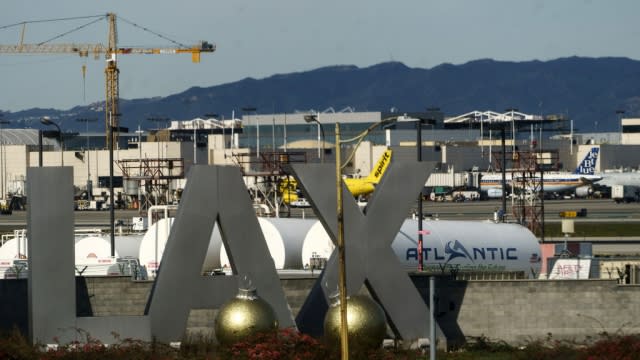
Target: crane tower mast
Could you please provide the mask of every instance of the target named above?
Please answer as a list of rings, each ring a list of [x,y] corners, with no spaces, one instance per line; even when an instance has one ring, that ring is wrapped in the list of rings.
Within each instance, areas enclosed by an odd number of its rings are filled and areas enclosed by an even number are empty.
[[[119,70],[117,67],[117,39],[116,16],[112,13],[108,13],[109,30],[107,56],[109,56],[105,70],[106,79],[105,116],[105,122],[106,126],[105,133],[107,137],[107,146],[116,145],[119,134],[119,114],[118,110],[119,100]]]

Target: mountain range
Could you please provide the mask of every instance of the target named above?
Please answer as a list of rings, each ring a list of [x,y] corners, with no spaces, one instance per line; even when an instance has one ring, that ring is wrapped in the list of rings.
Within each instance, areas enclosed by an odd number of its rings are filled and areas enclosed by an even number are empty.
[[[145,128],[155,128],[159,125],[144,120],[150,118],[185,120],[214,113],[229,119],[233,110],[239,118],[243,108],[255,108],[257,113],[262,114],[316,110],[352,108],[356,111],[386,111],[410,112],[423,111],[429,107],[438,107],[448,116],[456,116],[473,110],[502,112],[509,108],[516,108],[525,113],[546,115],[563,114],[574,120],[574,128],[585,131],[617,131],[619,124],[619,110],[625,111],[624,117],[640,116],[640,61],[624,58],[608,57],[598,58],[570,57],[546,61],[511,62],[482,59],[459,65],[444,64],[428,69],[408,67],[400,62],[388,62],[362,68],[350,65],[330,66],[303,72],[275,75],[261,79],[247,78],[235,82],[208,87],[192,87],[183,92],[165,97],[120,100],[121,126],[133,129],[140,124]],[[86,106],[77,106],[67,110],[35,108],[16,112],[4,112],[4,118],[11,121],[13,127],[31,127],[31,123],[40,125],[36,120],[45,115],[64,122],[66,131],[83,131],[85,125],[74,120],[78,118],[104,119],[103,103],[96,103]]]

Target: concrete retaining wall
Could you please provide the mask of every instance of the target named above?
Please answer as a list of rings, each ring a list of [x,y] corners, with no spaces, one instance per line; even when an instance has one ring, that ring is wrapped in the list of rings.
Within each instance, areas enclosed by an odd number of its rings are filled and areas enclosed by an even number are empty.
[[[619,286],[616,281],[581,281],[565,280],[561,281],[526,281],[480,282],[467,283],[464,299],[461,304],[458,321],[466,337],[483,335],[513,343],[520,343],[528,340],[545,338],[548,333],[555,339],[581,339],[605,332],[612,334],[621,331],[625,333],[638,333],[640,329],[640,286]]]
[[[521,344],[534,340],[541,340],[550,335],[553,339],[582,340],[588,337],[596,337],[602,333],[638,333],[640,329],[640,286],[619,285],[613,280],[555,280],[469,281],[452,281],[448,279],[440,279],[437,289],[438,304],[437,308],[438,320],[448,338],[457,339],[482,336],[495,340],[502,340],[512,344]],[[426,298],[428,286],[426,278],[414,278],[414,281]]]
[[[482,336],[495,340],[502,340],[512,344],[521,344],[532,340],[545,339],[550,333],[553,339],[565,339],[580,340],[603,333],[640,333],[640,285],[618,285],[615,280],[557,280],[455,281],[447,277],[437,279],[437,318],[451,345],[470,337]],[[89,297],[90,309],[80,309],[78,315],[106,316],[111,315],[142,315],[153,282],[145,281],[132,281],[124,276],[103,278],[85,278],[86,289],[80,280],[77,286],[82,297]],[[281,280],[290,307],[295,317],[316,279],[310,276],[299,278],[285,278]],[[212,335],[216,309],[193,309],[188,320],[188,334]],[[16,301],[23,298],[26,305],[26,291],[12,291],[11,294],[4,292],[1,297],[3,308],[15,308]],[[413,276],[413,280],[426,301],[428,297],[428,278],[424,276]]]
[[[152,281],[133,281],[128,277],[84,277],[93,315],[94,316],[124,315],[129,316],[144,315],[145,306],[153,283]]]
[[[153,282],[149,281],[132,281],[127,277],[86,277],[86,291],[91,305],[89,311],[83,311],[82,315],[104,316],[117,315],[126,315],[130,316],[143,315],[145,307]],[[302,305],[315,281],[315,276],[308,277],[282,278],[281,283],[285,290],[285,296],[294,316]],[[213,328],[217,309],[192,309],[187,324],[187,334],[193,336],[213,336]]]

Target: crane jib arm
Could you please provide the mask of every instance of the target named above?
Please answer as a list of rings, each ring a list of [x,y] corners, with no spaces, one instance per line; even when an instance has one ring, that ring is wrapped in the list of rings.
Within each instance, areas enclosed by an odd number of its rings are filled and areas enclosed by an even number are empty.
[[[19,44],[7,45],[0,45],[0,54],[77,54],[82,57],[88,57],[91,53],[97,60],[101,54],[108,61],[105,71],[106,79],[106,91],[105,108],[107,143],[111,144],[116,143],[118,138],[119,120],[118,101],[119,103],[118,75],[119,71],[116,64],[116,55],[137,54],[182,54],[187,53],[191,54],[192,62],[199,63],[201,53],[212,53],[217,49],[214,44],[204,41],[192,46],[184,45],[171,40],[157,33],[153,33],[179,46],[164,48],[140,48],[118,47],[116,24],[116,15],[108,12],[107,16],[109,25],[108,40],[108,46],[99,43],[95,44],[84,44],[64,43],[54,44],[48,42],[32,44],[23,43],[24,30]],[[74,31],[83,28],[87,24],[74,29]],[[138,28],[137,24],[130,23]],[[61,35],[54,38],[59,38]]]
[[[109,51],[107,47],[101,44],[24,44],[20,45],[0,45],[0,53],[13,54],[69,54],[75,53],[81,56],[87,56],[90,54],[98,55],[107,54]],[[215,45],[207,42],[202,42],[199,44],[191,47],[183,48],[116,48],[116,54],[176,54],[191,53],[193,62],[199,62],[201,52],[214,52],[216,48]]]

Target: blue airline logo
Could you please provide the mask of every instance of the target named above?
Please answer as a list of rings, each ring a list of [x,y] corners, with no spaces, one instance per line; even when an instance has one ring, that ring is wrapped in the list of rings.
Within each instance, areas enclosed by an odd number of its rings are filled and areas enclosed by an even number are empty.
[[[457,240],[456,239],[453,246],[451,246],[452,241],[450,241],[446,244],[445,249],[445,254],[449,254],[449,259],[448,257],[447,263],[451,261],[451,260],[459,257],[472,259],[471,255],[468,252],[464,246]]]
[[[578,174],[587,175],[593,175],[595,172],[595,167],[599,152],[599,147],[593,147],[587,154],[580,164],[579,164],[574,173]]]
[[[469,252],[459,240],[448,241],[444,250],[444,254],[440,252],[438,248],[423,247],[423,257],[425,261],[430,261],[445,260],[445,264],[457,258],[469,259],[473,263],[477,260],[518,260],[517,252],[517,248],[511,247],[507,248],[497,247],[472,247]],[[418,260],[418,253],[417,248],[407,248],[406,253],[406,260]]]

